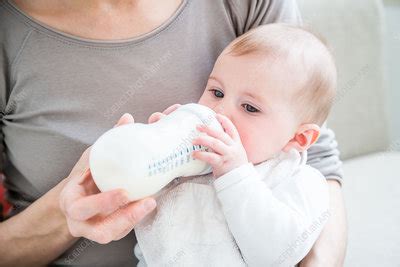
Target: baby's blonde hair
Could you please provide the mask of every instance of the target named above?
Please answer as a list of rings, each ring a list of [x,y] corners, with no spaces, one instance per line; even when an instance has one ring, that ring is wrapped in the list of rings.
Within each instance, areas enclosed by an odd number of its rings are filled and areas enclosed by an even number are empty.
[[[306,79],[300,83],[300,89],[293,94],[292,99],[297,107],[301,107],[304,109],[300,113],[304,123],[314,123],[321,126],[326,119],[332,106],[335,96],[337,84],[337,72],[333,56],[325,41],[321,37],[307,29],[287,24],[280,23],[263,25],[251,30],[233,41],[227,48],[227,53],[237,56],[252,54],[259,54],[269,59],[286,60],[295,65],[305,72]]]

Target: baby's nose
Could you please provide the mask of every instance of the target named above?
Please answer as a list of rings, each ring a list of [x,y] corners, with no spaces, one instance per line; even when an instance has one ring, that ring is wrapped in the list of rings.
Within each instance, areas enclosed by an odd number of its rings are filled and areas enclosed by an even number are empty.
[[[217,113],[227,116],[227,111],[224,107],[224,106],[220,104],[221,105],[219,105],[215,107],[214,106],[214,111]]]
[[[225,107],[222,105],[221,105],[216,107],[215,106],[214,111],[217,113],[221,114],[225,116],[231,120],[232,120],[232,119],[227,108],[223,108]]]

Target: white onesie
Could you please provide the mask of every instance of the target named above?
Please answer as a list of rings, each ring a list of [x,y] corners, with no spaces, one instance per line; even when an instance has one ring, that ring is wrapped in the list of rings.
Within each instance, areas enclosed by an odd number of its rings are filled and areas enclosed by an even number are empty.
[[[326,179],[319,171],[306,164],[308,154],[292,150],[287,153],[282,152],[275,158],[255,165],[247,163],[215,179],[211,173],[192,177],[183,177],[176,183],[167,187],[157,198],[157,208],[134,228],[138,241],[133,252],[139,260],[138,266],[293,266],[305,257],[318,237],[329,216],[328,206],[329,196]]]

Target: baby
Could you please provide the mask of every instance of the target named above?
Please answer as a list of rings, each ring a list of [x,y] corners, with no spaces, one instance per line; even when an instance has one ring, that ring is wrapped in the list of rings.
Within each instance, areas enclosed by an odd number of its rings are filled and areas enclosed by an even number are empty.
[[[328,194],[326,180],[318,170],[306,165],[307,149],[316,142],[320,133],[320,128],[327,117],[335,95],[336,85],[336,68],[332,55],[322,41],[307,30],[284,24],[269,24],[252,30],[234,40],[218,57],[203,94],[198,103],[207,106],[215,111],[224,131],[213,130],[205,125],[200,125],[197,130],[207,134],[193,139],[193,144],[209,147],[213,151],[193,151],[193,158],[207,162],[214,168],[212,174],[182,179],[179,185],[168,191],[158,201],[157,213],[151,216],[135,229],[139,241],[134,254],[141,260],[139,265],[204,266],[293,266],[306,256],[319,235],[328,216]]]

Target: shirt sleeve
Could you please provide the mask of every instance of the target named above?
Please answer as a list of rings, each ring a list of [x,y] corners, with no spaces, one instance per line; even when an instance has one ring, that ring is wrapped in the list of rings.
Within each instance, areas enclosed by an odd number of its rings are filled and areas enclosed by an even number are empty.
[[[0,35],[0,173],[4,172],[3,171],[4,161],[5,156],[4,155],[4,144],[3,125],[3,117],[5,113],[6,99],[6,63],[3,46],[2,38]]]
[[[5,150],[3,128],[3,120],[7,110],[7,103],[12,91],[12,79],[11,79],[13,67],[17,61],[19,55],[23,48],[24,44],[32,30],[14,16],[13,13],[7,11],[5,7],[5,1],[0,1],[0,75],[0,172],[2,172],[5,158]]]
[[[293,266],[306,256],[317,239],[329,215],[328,207],[329,197],[328,189],[326,180],[319,171],[309,166],[305,165],[293,176],[286,179],[273,188],[269,188],[255,168],[252,163],[247,163],[223,175],[214,181],[214,186],[229,228],[232,233],[246,263],[250,266]]]
[[[241,35],[251,29],[264,24],[281,22],[284,23],[288,23],[298,25],[302,24],[302,21],[300,13],[296,0],[227,0],[226,2],[228,13],[230,16],[236,32],[237,36]]]

